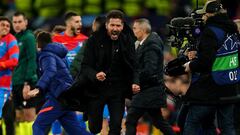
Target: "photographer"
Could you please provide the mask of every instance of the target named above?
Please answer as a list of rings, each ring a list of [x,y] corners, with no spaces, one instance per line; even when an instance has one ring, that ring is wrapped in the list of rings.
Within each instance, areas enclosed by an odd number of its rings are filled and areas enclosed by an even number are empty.
[[[234,97],[236,94],[236,89],[235,85],[219,85],[215,83],[211,74],[212,70],[213,63],[216,57],[216,53],[219,47],[218,45],[220,41],[218,39],[215,33],[210,28],[210,26],[213,26],[223,30],[225,34],[226,33],[232,34],[237,32],[237,28],[235,24],[230,20],[224,10],[222,9],[221,4],[214,0],[212,1],[207,1],[203,9],[197,11],[197,13],[202,13],[203,15],[202,19],[205,21],[206,26],[201,36],[198,51],[198,58],[184,64],[185,70],[186,72],[197,73],[195,72],[201,73],[197,81],[191,84],[184,98],[186,102],[190,103],[190,104],[184,128],[183,135],[196,135],[200,128],[204,127],[204,132],[207,134],[216,134],[215,126],[213,127],[216,111],[218,115],[218,124],[222,135],[235,135],[233,124],[233,107],[232,103],[237,99],[228,97]],[[223,40],[224,42],[225,36]]]

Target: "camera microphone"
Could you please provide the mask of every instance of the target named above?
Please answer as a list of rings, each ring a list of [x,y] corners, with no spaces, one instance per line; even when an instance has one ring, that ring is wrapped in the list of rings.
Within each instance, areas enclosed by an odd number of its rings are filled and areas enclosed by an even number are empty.
[[[180,17],[176,17],[178,18],[173,18],[170,23],[173,27],[189,27],[194,25],[194,19],[190,17],[184,17],[186,18]]]

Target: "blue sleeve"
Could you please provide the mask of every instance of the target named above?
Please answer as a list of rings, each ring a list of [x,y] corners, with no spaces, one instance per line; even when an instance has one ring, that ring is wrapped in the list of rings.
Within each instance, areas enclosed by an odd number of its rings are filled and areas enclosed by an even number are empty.
[[[52,82],[52,80],[55,75],[57,71],[56,59],[53,57],[45,57],[41,59],[40,60],[40,65],[39,65],[42,71],[42,75],[38,81],[36,86],[40,88],[40,90],[44,92],[45,93],[47,89],[47,86],[48,88],[51,80]]]

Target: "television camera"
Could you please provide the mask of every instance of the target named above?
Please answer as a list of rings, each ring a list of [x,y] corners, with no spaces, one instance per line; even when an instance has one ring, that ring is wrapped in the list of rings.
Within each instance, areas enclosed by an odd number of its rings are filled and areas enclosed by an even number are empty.
[[[203,28],[203,22],[200,15],[195,14],[197,13],[193,13],[192,12],[191,17],[184,17],[186,18],[181,17],[173,18],[168,26],[169,30],[168,38],[168,42],[169,42],[171,47],[175,47],[179,49],[178,57],[175,59],[169,62],[165,67],[165,74],[171,76],[176,76],[180,75],[185,74],[184,68],[183,65],[184,64],[189,61],[188,57],[185,54],[186,51],[197,51],[197,43],[198,45],[200,35]],[[186,45],[185,41],[187,41]]]

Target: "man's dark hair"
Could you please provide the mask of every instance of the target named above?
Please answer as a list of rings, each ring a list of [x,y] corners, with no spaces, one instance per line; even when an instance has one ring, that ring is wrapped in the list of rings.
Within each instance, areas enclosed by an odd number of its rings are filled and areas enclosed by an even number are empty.
[[[110,19],[113,18],[122,20],[123,23],[124,21],[124,13],[122,11],[118,10],[112,10],[107,14],[106,19],[106,20],[108,23]]]
[[[52,28],[52,33],[60,33],[65,31],[66,29],[66,27],[62,25],[55,25],[53,29]]]
[[[38,45],[38,47],[42,49],[43,48],[48,44],[52,42],[51,34],[49,32],[43,31],[41,32],[37,35],[37,36],[36,40]]]
[[[97,16],[94,21],[95,21],[96,26],[95,24],[96,27],[96,31],[97,30],[103,26],[105,25],[106,21],[106,16]]]
[[[1,16],[0,16],[0,21],[7,21],[10,25],[11,27],[11,22],[7,17]]]
[[[14,13],[13,16],[23,16],[24,19],[28,19],[27,18],[24,12],[18,11]]]
[[[36,39],[38,35],[38,34],[46,30],[43,30],[45,29],[39,28],[35,30],[34,29],[33,33],[35,37]]]
[[[104,16],[98,16],[95,18],[95,22],[97,22],[100,26],[105,24],[106,20],[106,17]]]
[[[67,12],[64,16],[64,20],[65,22],[71,18],[71,17],[76,16],[80,16],[78,14],[72,11]]]

